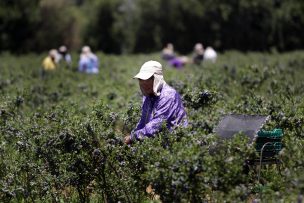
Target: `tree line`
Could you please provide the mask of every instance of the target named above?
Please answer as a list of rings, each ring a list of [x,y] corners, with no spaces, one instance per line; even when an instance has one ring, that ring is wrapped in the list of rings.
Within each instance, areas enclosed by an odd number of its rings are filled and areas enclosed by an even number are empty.
[[[44,51],[65,44],[71,49],[78,50],[84,44],[89,45],[96,50],[100,50],[106,53],[129,53],[148,52],[160,50],[167,43],[171,41],[180,52],[188,52],[192,50],[195,43],[200,42],[207,46],[213,46],[218,50],[235,49],[243,51],[263,51],[274,50],[285,51],[303,48],[304,42],[304,1],[300,0],[257,0],[253,1],[245,0],[197,0],[187,1],[165,0],[76,0],[24,0],[20,1],[2,0],[0,4],[0,51],[9,51],[17,53],[36,52]]]

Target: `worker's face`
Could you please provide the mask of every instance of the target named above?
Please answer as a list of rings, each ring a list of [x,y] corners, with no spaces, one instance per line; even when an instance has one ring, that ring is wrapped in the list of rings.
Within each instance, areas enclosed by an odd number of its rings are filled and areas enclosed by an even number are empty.
[[[141,91],[142,92],[144,96],[152,96],[153,94],[153,88],[154,78],[152,75],[152,77],[146,80],[143,80],[139,79],[139,84]]]

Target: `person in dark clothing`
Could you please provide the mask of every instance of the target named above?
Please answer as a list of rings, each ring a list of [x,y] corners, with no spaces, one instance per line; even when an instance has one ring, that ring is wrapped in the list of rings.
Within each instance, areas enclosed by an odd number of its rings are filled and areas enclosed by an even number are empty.
[[[200,65],[201,63],[204,59],[204,48],[202,44],[201,43],[197,43],[197,45],[196,43],[194,47],[193,62],[195,64]]]

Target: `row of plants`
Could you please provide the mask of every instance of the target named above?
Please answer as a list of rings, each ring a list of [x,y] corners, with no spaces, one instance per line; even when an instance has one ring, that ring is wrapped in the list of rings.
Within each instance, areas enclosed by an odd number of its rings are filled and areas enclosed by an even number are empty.
[[[33,55],[18,57],[7,55],[0,56],[2,62],[0,78],[1,89],[0,115],[0,200],[4,202],[120,202],[147,202],[151,201],[174,202],[244,202],[252,200],[293,202],[300,198],[304,191],[303,160],[304,130],[303,77],[304,53],[300,52],[281,54],[269,54],[228,52],[221,55],[216,65],[204,62],[202,66],[188,65],[182,70],[171,69],[163,62],[166,81],[181,93],[187,112],[190,126],[183,128],[179,128],[169,133],[165,128],[153,138],[127,145],[123,143],[123,137],[132,130],[140,117],[141,99],[137,81],[131,79],[142,63],[151,58],[160,60],[157,54],[146,55],[110,56],[99,54],[101,61],[100,75],[85,75],[62,66],[42,79],[39,74],[39,64],[41,57]],[[242,133],[229,140],[224,140],[217,136],[213,130],[222,116],[230,113],[270,115],[270,121],[265,125],[264,129],[282,128],[284,132],[283,141],[284,147],[279,156],[282,163],[279,171],[277,166],[263,168],[259,183],[255,168],[248,169],[246,162],[257,157],[254,146]]]

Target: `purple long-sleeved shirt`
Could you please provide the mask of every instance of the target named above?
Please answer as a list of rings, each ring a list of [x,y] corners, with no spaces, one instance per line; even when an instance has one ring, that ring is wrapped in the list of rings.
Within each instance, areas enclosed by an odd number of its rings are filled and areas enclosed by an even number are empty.
[[[166,122],[168,129],[170,129],[175,126],[181,125],[182,126],[186,126],[188,123],[185,110],[180,96],[173,88],[166,84],[161,88],[160,96],[153,96],[143,97],[143,101],[142,112],[141,118],[136,127],[131,134],[131,140],[140,140],[146,137],[151,137],[160,130],[163,122]]]

